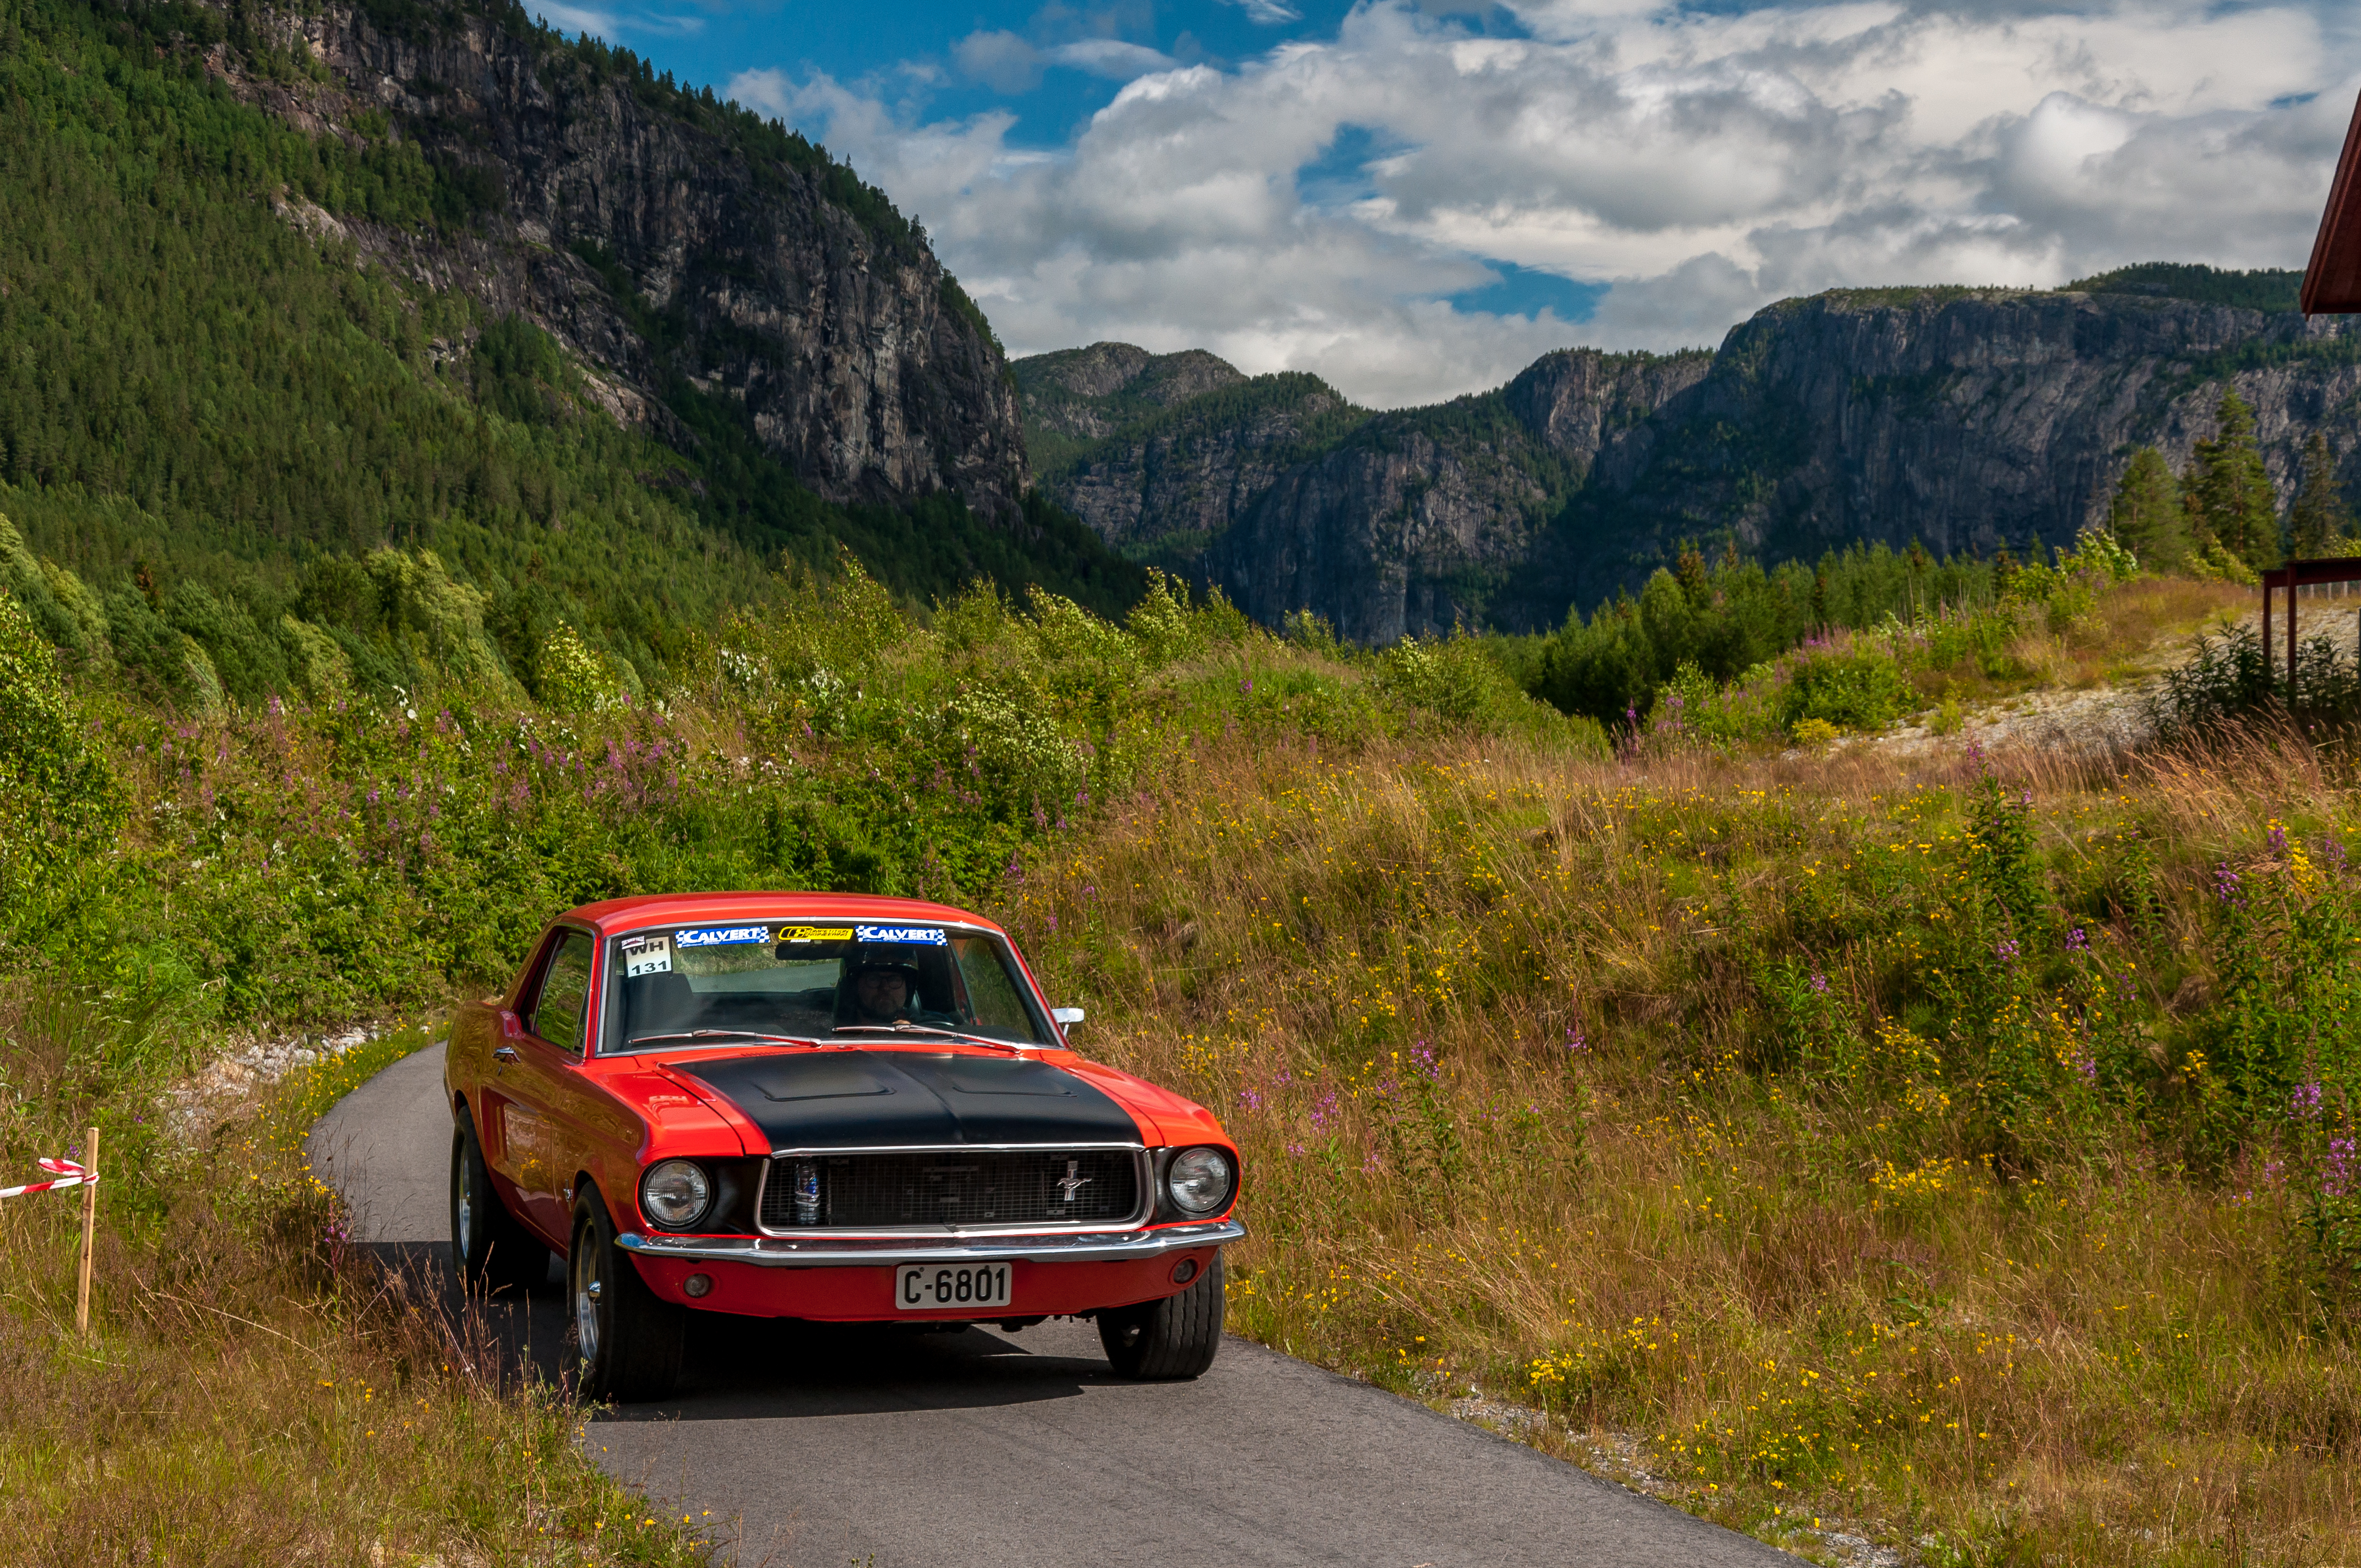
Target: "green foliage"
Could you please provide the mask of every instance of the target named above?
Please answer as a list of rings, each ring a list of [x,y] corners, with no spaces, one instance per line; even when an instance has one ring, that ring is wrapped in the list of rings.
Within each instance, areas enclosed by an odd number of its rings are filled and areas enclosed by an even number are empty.
[[[1574,746],[1604,751],[1603,732],[1593,723],[1569,732],[1564,721],[1522,691],[1493,658],[1484,642],[1461,631],[1447,638],[1407,638],[1377,654],[1376,674],[1378,688],[1401,702],[1455,726],[1468,726],[1488,733],[1518,731],[1553,737],[1571,736]]]
[[[481,321],[464,295],[418,290],[356,258],[333,230],[339,214],[412,226],[463,222],[500,203],[498,170],[470,163],[431,167],[372,110],[346,136],[311,137],[225,90],[189,49],[220,14],[198,7],[147,8],[130,25],[60,0],[0,0],[0,28],[23,44],[0,54],[0,505],[16,530],[0,554],[7,586],[74,670],[98,672],[190,709],[351,687],[380,696],[444,682],[530,682],[540,650],[562,624],[631,692],[681,668],[728,606],[760,599],[781,554],[822,568],[848,543],[906,598],[949,596],[979,574],[1015,586],[1038,581],[1112,614],[1137,597],[1141,578],[1077,522],[1036,499],[1015,519],[979,519],[951,496],[905,508],[834,506],[811,494],[753,436],[741,407],[680,385],[668,394],[693,456],[614,425],[554,338],[520,317]],[[917,255],[923,239],[873,190],[802,139],[661,83],[645,63],[587,38],[579,49],[543,34],[554,68],[623,74],[756,158],[810,177],[895,254]],[[611,258],[595,257],[620,302],[659,349],[680,329],[638,297]],[[423,38],[455,25],[459,8],[398,6],[389,24]],[[229,46],[261,60],[266,40],[233,17]],[[522,12],[495,5],[484,15],[525,32]]]
[[[1916,706],[1916,694],[1898,661],[1882,651],[1861,649],[1850,652],[1811,652],[1793,662],[1787,685],[1784,717],[1788,726],[1817,718],[1843,730],[1877,731]]]
[[[2300,642],[2290,677],[2283,646],[2265,647],[2257,627],[2235,627],[2217,637],[2201,637],[2191,658],[2165,673],[2149,704],[2155,728],[2169,741],[2223,734],[2235,725],[2259,718],[2287,718],[2307,731],[2361,724],[2361,670],[2340,641],[2317,634]]]
[[[1636,600],[1623,597],[1600,607],[1587,622],[1571,611],[1564,627],[1547,638],[1494,640],[1504,665],[1519,670],[1526,688],[1565,711],[1611,725],[1633,726],[1648,716],[1659,692],[1686,663],[1708,682],[1722,685],[1770,669],[1773,661],[1814,635],[1835,630],[1865,630],[1898,618],[1931,634],[1970,624],[1975,611],[1998,605],[2004,587],[1998,563],[1960,556],[1937,560],[1916,545],[1897,554],[1881,544],[1826,554],[1816,566],[1790,561],[1769,569],[1730,552],[1710,567],[1694,548],[1683,552],[1677,572],[1659,570]],[[1732,715],[1720,723],[1750,729],[1754,720]],[[1698,703],[1687,696],[1693,724]],[[1779,718],[1782,727],[1802,714]]]
[[[2152,445],[2136,450],[2120,479],[2109,510],[2108,531],[2140,559],[2159,564],[2179,562],[2188,549],[2187,525],[2179,484],[2163,455]]]
[[[2308,440],[2303,455],[2303,483],[2292,509],[2290,522],[2290,554],[2296,559],[2320,558],[2341,547],[2355,530],[2355,519],[2336,477],[2336,464],[2323,433],[2316,429]]]
[[[2217,434],[2194,444],[2191,466],[2182,482],[2191,535],[2201,549],[2217,543],[2249,568],[2273,565],[2279,558],[2279,529],[2276,495],[2257,444],[2253,411],[2233,387],[2225,387],[2217,407]]]
[[[2297,311],[2303,273],[2299,269],[2267,269],[2246,271],[2222,269],[2202,265],[2153,262],[2132,265],[2075,280],[2063,286],[2065,291],[2137,294],[2189,300],[2271,313]]]

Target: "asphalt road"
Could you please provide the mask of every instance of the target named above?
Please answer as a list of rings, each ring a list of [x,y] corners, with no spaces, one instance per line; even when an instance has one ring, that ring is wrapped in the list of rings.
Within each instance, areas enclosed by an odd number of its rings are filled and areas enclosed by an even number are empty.
[[[588,1452],[607,1470],[735,1536],[745,1568],[1100,1568],[1189,1561],[1223,1568],[1329,1564],[1365,1568],[1538,1568],[1550,1564],[1686,1568],[1794,1563],[1784,1553],[1601,1481],[1569,1464],[1378,1390],[1230,1337],[1213,1370],[1195,1383],[1132,1386],[1111,1377],[1090,1325],[1054,1321],[1012,1334],[986,1329],[936,1335],[774,1323],[716,1316],[693,1330],[686,1379],[673,1400],[600,1415],[588,1426]],[[357,1239],[412,1267],[445,1266],[449,1122],[441,1099],[439,1047],[390,1066],[325,1115],[311,1135],[313,1157],[354,1204]],[[512,1354],[554,1371],[567,1327],[554,1283],[496,1324]]]

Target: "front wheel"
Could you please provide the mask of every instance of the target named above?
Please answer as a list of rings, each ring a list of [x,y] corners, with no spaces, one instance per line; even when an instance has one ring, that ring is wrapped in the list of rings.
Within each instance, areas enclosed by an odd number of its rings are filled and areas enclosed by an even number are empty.
[[[1210,1368],[1219,1349],[1225,1305],[1222,1255],[1219,1252],[1191,1287],[1171,1298],[1100,1312],[1097,1319],[1100,1336],[1114,1372],[1131,1380],[1183,1380],[1195,1378]]]
[[[549,1249],[508,1211],[494,1188],[470,1115],[463,1109],[455,1124],[450,1168],[450,1229],[453,1260],[462,1288],[489,1294],[506,1289],[522,1292],[546,1282],[550,1260]]]
[[[576,1206],[568,1261],[568,1291],[577,1343],[577,1389],[583,1400],[643,1401],[663,1398],[675,1384],[682,1358],[685,1311],[655,1296],[615,1242],[615,1228],[596,1190],[586,1184]]]

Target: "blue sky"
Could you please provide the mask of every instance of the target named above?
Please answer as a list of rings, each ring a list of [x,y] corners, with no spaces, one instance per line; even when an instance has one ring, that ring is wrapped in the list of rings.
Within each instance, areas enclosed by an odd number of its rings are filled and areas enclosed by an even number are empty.
[[[2361,77],[2361,5],[2206,0],[1998,0],[1653,5],[1647,0],[1531,0],[1477,9],[1442,0],[1128,0],[830,6],[768,0],[613,0],[598,8],[547,7],[554,25],[589,28],[821,139],[928,225],[938,249],[1018,354],[1114,337],[1160,351],[1205,346],[1250,371],[1309,368],[1364,402],[1397,407],[1498,384],[1543,351],[1574,344],[1657,349],[1718,342],[1729,326],[1773,299],[1832,287],[1933,282],[2048,286],[2127,261],[2167,258],[2242,267],[2301,265]]]

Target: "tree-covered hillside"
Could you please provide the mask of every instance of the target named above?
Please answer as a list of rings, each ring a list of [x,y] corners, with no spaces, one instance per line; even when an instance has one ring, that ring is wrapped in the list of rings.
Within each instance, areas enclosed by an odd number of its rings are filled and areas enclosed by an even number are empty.
[[[895,590],[922,603],[979,576],[1043,585],[1108,610],[1136,598],[1139,577],[1078,524],[1036,499],[1013,526],[990,525],[948,492],[903,506],[830,504],[802,486],[730,401],[675,379],[659,389],[667,405],[637,430],[612,418],[613,385],[532,323],[394,274],[341,236],[346,222],[388,226],[425,247],[478,245],[499,189],[481,168],[431,159],[382,115],[313,136],[243,98],[207,60],[232,61],[243,79],[314,80],[323,69],[231,14],[181,5],[99,10],[63,0],[0,0],[0,572],[70,654],[182,703],[313,689],[348,680],[378,690],[413,684],[435,662],[538,689],[555,641],[619,687],[642,685],[734,603],[763,596],[781,560],[825,567],[848,547]],[[843,171],[839,186],[872,228],[893,214],[882,197]],[[661,333],[664,319],[620,278],[621,305]]]

